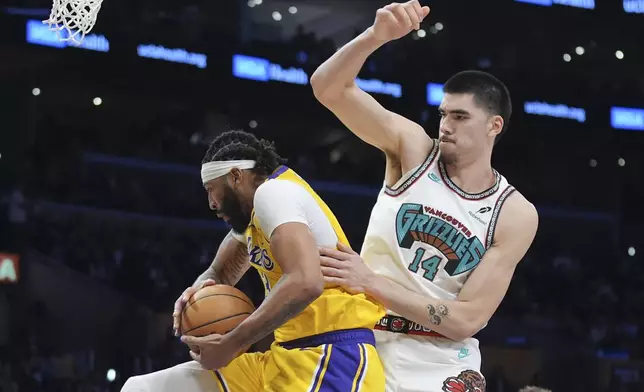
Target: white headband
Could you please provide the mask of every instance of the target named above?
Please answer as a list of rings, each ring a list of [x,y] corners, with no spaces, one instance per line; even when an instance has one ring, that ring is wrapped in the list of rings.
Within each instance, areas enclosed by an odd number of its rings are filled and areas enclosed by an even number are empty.
[[[237,168],[241,170],[246,169],[250,169],[255,167],[256,161],[250,160],[232,160],[230,161],[218,161],[208,162],[202,165],[201,172],[202,183],[204,184],[212,180],[228,174],[233,168]]]

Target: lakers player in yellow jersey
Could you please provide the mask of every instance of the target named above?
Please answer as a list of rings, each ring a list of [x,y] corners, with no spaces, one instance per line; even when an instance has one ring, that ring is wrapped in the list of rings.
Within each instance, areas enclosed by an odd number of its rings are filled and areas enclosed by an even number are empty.
[[[202,181],[207,192],[210,207],[233,228],[231,233],[222,244],[210,269],[204,273],[177,303],[174,315],[179,315],[186,296],[205,284],[235,284],[250,266],[256,268],[264,282],[266,297],[261,306],[234,330],[224,335],[213,335],[197,338],[183,335],[182,339],[190,348],[194,361],[155,373],[129,378],[122,391],[250,392],[257,391],[346,392],[364,391],[375,392],[384,391],[385,382],[383,369],[376,351],[372,329],[384,314],[384,308],[363,295],[353,295],[337,287],[324,287],[318,250],[322,246],[334,246],[339,242],[348,244],[346,236],[330,209],[304,180],[286,166],[271,144],[245,132],[232,131],[223,134],[213,141],[202,164]],[[237,355],[242,350],[273,332],[276,340],[267,352]],[[175,316],[175,329],[181,324]]]

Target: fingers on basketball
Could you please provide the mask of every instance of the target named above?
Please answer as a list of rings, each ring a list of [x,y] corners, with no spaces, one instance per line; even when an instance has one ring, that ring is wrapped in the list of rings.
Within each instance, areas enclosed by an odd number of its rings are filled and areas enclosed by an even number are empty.
[[[182,332],[181,325],[181,316],[186,304],[190,298],[197,290],[192,287],[187,287],[175,303],[173,314],[173,329],[175,336],[179,336]]]
[[[218,284],[216,285],[208,286],[198,291],[190,298],[181,315],[181,329],[183,334],[193,336],[204,336],[212,334],[224,334],[232,330],[250,315],[255,309],[251,300],[241,291],[231,286]]]
[[[207,279],[201,284],[200,289],[205,287],[212,286],[218,284],[212,279]]]
[[[179,335],[180,331],[181,319],[182,303],[183,293],[182,296],[178,298],[175,302],[172,317],[173,315],[173,329],[175,336]]]

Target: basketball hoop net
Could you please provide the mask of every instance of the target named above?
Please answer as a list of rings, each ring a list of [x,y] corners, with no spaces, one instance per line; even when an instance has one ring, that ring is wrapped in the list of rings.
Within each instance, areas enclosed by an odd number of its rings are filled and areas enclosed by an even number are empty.
[[[48,20],[43,21],[44,24],[48,24],[51,30],[56,31],[61,41],[71,41],[78,45],[80,45],[87,34],[91,31],[95,24],[98,12],[100,11],[103,0],[53,0],[53,4],[50,16]]]

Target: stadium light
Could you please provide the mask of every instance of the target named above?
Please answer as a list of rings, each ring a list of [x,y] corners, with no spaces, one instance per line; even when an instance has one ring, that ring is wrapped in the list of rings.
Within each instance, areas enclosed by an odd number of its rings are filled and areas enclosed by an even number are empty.
[[[280,12],[276,11],[275,10],[272,14],[272,18],[276,21],[280,21],[282,18],[282,16]]]

